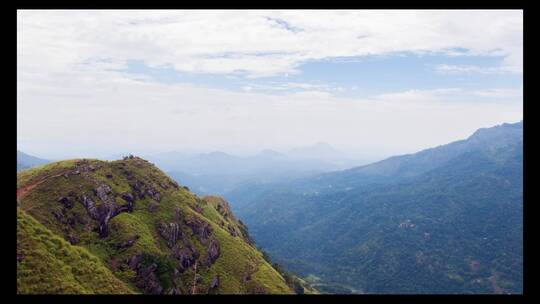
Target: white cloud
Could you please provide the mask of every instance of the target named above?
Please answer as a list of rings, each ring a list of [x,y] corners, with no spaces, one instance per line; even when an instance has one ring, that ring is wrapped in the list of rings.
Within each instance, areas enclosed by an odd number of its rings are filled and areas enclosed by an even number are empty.
[[[242,93],[183,84],[161,84],[143,76],[134,77],[117,71],[129,60],[138,59],[153,67],[170,64],[180,71],[215,73],[237,73],[243,71],[252,77],[295,73],[296,66],[305,60],[407,51],[443,51],[460,46],[476,54],[492,54],[494,49],[506,56],[505,63],[519,71],[521,46],[522,12],[450,11],[446,12],[416,11],[79,11],[18,11],[17,60],[17,138],[21,149],[46,157],[78,156],[146,149],[167,150],[187,148],[210,149],[255,149],[288,147],[325,141],[343,148],[397,153],[408,152],[462,138],[478,128],[522,119],[522,108],[520,102],[478,103],[427,102],[435,100],[453,100],[486,96],[486,92],[471,93],[454,88],[423,91],[413,90],[383,94],[365,99],[336,98],[332,93],[341,89],[328,84],[290,82],[275,86],[285,92],[280,95],[264,94],[256,84],[246,84]],[[291,87],[302,91],[292,93]],[[265,17],[285,22],[277,23]]]
[[[299,11],[295,10],[275,11],[246,10],[242,11],[195,11],[156,10],[146,11],[44,11],[18,11],[18,67],[22,69],[37,68],[51,72],[72,68],[94,56],[109,58],[118,65],[129,59],[143,60],[152,67],[171,63],[178,71],[213,73],[243,72],[252,77],[268,76],[296,72],[296,67],[303,62],[318,59],[398,52],[446,52],[451,55],[455,48],[467,49],[467,54],[496,55],[504,56],[505,69],[520,72],[522,68],[522,11],[488,11],[398,11],[376,10]]]
[[[521,98],[522,96],[522,88],[520,89],[519,89],[500,88],[496,89],[478,90],[474,92],[474,95],[483,97],[496,98]]]
[[[402,103],[407,102],[411,102],[415,103],[422,102],[432,102],[448,100],[455,100],[456,95],[463,93],[462,89],[458,88],[438,88],[440,89],[424,90],[410,90],[399,92],[386,93],[374,96],[373,99],[381,101],[398,102]]]
[[[59,82],[39,86],[28,82],[18,83],[17,135],[20,148],[47,157],[95,156],[100,153],[136,152],[150,148],[162,151],[181,149],[219,150],[249,152],[266,148],[278,149],[324,141],[343,149],[386,154],[410,152],[466,137],[477,128],[523,119],[521,103],[477,103],[427,102],[432,98],[457,94],[458,89],[442,89],[425,92],[416,90],[381,95],[365,99],[337,98],[324,91],[311,90],[281,95],[272,95],[253,92],[234,92],[182,84],[163,84],[124,78],[120,73],[108,72],[99,75],[99,81],[90,81],[75,73]]]
[[[511,72],[515,72],[509,67],[490,67],[470,65],[452,65],[442,64],[436,66],[436,71],[443,74],[450,74],[454,75],[459,74],[501,74]]]

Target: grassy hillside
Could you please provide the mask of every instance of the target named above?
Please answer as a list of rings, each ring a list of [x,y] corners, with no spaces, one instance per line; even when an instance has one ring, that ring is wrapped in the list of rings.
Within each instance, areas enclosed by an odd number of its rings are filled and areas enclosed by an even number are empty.
[[[234,217],[225,201],[217,197],[200,198],[172,180],[151,163],[136,157],[130,157],[120,161],[74,160],[51,163],[20,172],[17,177],[18,225],[18,255],[26,256],[18,265],[18,293],[141,293],[164,294],[223,293],[229,294],[250,293],[284,294],[293,292],[284,279],[265,259],[251,242],[245,226]],[[66,255],[65,259],[53,259],[59,250]],[[63,287],[58,287],[57,280],[69,278]],[[38,275],[28,271],[32,268],[41,269]],[[90,257],[81,260],[77,254]],[[35,235],[35,229],[45,232]],[[91,263],[93,267],[87,267],[84,263]]]
[[[72,245],[52,232],[23,211],[18,208],[17,213],[17,288],[19,293],[28,294],[51,293],[58,294],[67,293],[90,294],[134,293],[132,288],[114,276],[101,260],[84,248]]]

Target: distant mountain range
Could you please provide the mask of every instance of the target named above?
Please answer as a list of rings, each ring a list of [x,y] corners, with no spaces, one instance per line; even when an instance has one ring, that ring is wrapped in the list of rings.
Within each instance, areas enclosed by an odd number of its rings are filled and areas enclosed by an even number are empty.
[[[17,172],[26,169],[39,165],[44,164],[49,162],[48,160],[42,159],[25,153],[21,151],[17,150]]]
[[[218,151],[209,153],[191,154],[180,152],[170,152],[144,156],[149,160],[157,164],[178,181],[186,185],[197,194],[216,194],[223,195],[246,183],[266,184],[281,181],[289,181],[293,179],[310,176],[316,174],[340,169],[347,163],[352,166],[363,161],[344,157],[343,153],[324,143],[319,143],[311,146],[294,149],[286,153],[282,153],[272,150],[264,150],[252,156],[237,156]]]
[[[247,224],[254,239],[276,259],[292,270],[308,278],[322,290],[328,292],[388,293],[521,293],[523,289],[523,220],[523,122],[478,130],[467,139],[412,154],[393,157],[372,164],[271,185],[244,185],[225,195],[236,214]]]

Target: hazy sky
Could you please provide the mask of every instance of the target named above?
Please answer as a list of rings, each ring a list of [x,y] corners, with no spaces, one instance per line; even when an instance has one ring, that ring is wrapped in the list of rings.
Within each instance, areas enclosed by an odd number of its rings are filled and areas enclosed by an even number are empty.
[[[235,153],[252,153],[267,148],[279,150],[325,141],[339,149],[364,155],[407,153],[465,138],[478,128],[522,120],[523,11],[384,11],[318,11],[175,11],[83,11],[24,11],[17,12],[17,125],[18,149],[41,157],[58,158],[179,150],[205,151],[218,150]]]

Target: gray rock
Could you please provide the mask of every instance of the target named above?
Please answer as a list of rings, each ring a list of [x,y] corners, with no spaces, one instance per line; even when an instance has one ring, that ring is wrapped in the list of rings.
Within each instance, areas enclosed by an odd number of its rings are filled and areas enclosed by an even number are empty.
[[[208,288],[207,293],[209,293],[219,287],[220,282],[220,278],[219,275],[215,275],[217,276],[214,276]]]
[[[220,246],[218,241],[214,239],[212,239],[209,244],[207,248],[207,252],[206,265],[211,265],[219,258],[220,254]]]
[[[127,240],[116,245],[117,248],[119,249],[123,249],[131,247],[140,237],[139,235],[134,235],[134,236]]]
[[[74,204],[66,197],[60,197],[57,201],[64,205],[65,208],[70,209],[72,208]]]

